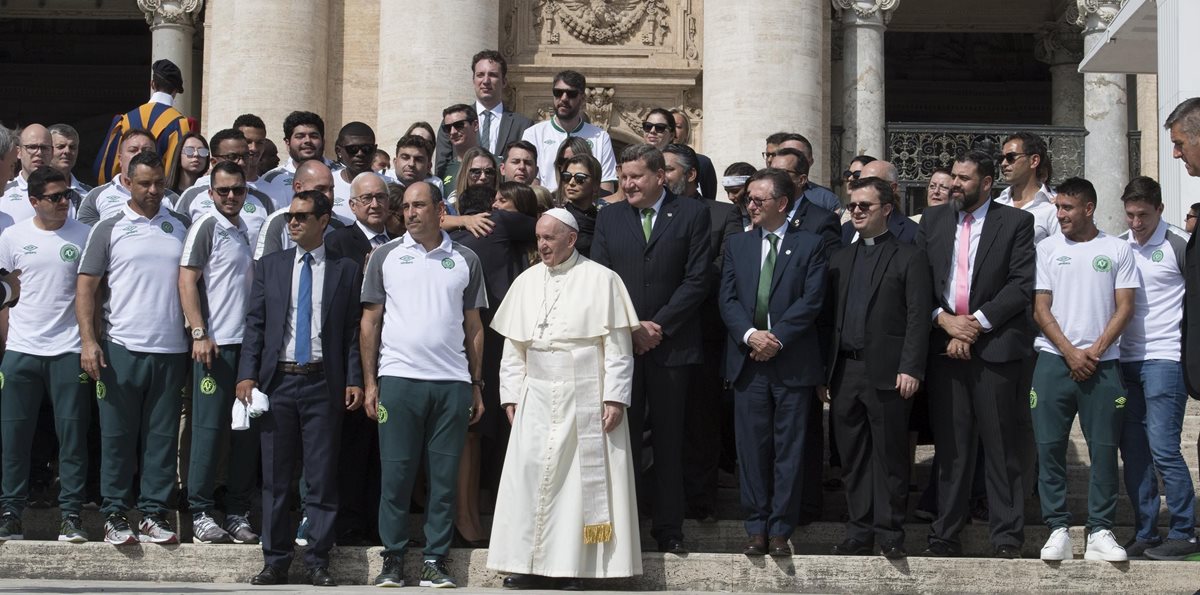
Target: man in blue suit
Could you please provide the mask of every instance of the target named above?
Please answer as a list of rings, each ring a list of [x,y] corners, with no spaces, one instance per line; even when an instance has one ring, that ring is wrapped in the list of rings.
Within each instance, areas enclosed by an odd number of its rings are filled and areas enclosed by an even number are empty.
[[[788,539],[800,521],[801,465],[806,456],[820,456],[804,452],[805,436],[817,385],[823,384],[824,372],[816,323],[822,308],[826,269],[822,238],[788,222],[796,187],[787,172],[770,168],[754,173],[748,181],[747,206],[755,229],[728,237],[720,290],[720,310],[729,334],[726,356],[726,376],[734,388],[736,442],[741,471],[741,500],[748,516],[745,525],[750,538],[743,552],[749,556],[791,556]]]
[[[293,551],[288,498],[298,446],[301,452],[308,492],[305,501],[310,546],[304,553],[308,579],[314,586],[337,586],[327,570],[338,503],[337,466],[343,410],[355,411],[363,402],[359,342],[361,267],[353,260],[326,253],[323,238],[332,214],[332,203],[326,195],[316,191],[297,192],[286,214],[289,235],[296,247],[264,256],[256,262],[244,333],[236,396],[247,404],[255,387],[269,396],[269,411],[263,415],[261,428],[263,525],[262,539],[265,567],[250,582],[255,585],[286,584]],[[286,303],[286,307],[267,307]]]

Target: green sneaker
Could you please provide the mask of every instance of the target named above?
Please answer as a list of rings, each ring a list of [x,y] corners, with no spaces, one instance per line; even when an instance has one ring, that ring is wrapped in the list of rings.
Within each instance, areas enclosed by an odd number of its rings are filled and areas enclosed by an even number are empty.
[[[82,522],[80,516],[76,514],[69,514],[62,519],[60,527],[60,533],[58,537],[58,541],[74,543],[84,543],[88,541],[88,536],[82,527]]]
[[[402,577],[403,567],[403,560],[402,556],[394,554],[384,554],[384,559],[382,571],[374,580],[374,585],[378,587],[404,587],[404,582]]]
[[[454,588],[457,586],[449,576],[445,564],[445,560],[425,560],[423,564],[419,586],[423,587],[442,588]]]

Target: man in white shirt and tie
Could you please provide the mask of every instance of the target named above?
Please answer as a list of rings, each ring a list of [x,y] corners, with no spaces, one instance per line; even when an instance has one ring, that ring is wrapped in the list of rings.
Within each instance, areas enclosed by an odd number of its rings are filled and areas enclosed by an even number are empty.
[[[532,125],[532,121],[524,115],[504,109],[503,99],[507,85],[507,62],[501,54],[494,50],[482,50],[473,56],[471,64],[473,76],[472,84],[476,95],[475,108],[479,124],[478,134],[479,146],[502,158],[501,152],[510,143],[521,139],[525,129]],[[435,171],[441,171],[453,158],[448,133],[439,130],[436,143],[437,158]]]

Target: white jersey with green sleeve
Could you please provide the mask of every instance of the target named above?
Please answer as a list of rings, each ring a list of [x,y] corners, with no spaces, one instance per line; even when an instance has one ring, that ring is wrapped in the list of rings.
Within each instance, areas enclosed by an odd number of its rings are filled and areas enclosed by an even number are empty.
[[[218,346],[237,345],[242,343],[245,315],[252,281],[253,248],[245,219],[240,218],[236,224],[221,214],[207,213],[194,221],[188,232],[179,266],[201,269],[202,277],[201,306],[206,332]]]

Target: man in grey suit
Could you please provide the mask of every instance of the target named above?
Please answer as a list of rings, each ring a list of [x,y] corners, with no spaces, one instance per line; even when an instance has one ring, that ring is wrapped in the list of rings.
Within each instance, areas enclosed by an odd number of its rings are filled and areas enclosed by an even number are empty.
[[[524,115],[506,109],[503,99],[507,83],[507,62],[501,54],[494,50],[482,50],[472,57],[473,86],[476,96],[475,107],[479,125],[479,145],[498,157],[503,158],[501,152],[508,143],[520,140],[525,129],[532,125],[532,121]],[[437,138],[435,171],[443,171],[446,164],[454,159],[448,135],[445,131],[439,129]]]

